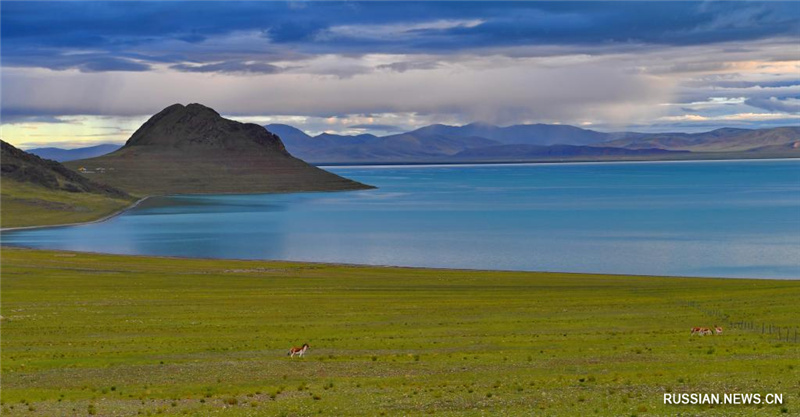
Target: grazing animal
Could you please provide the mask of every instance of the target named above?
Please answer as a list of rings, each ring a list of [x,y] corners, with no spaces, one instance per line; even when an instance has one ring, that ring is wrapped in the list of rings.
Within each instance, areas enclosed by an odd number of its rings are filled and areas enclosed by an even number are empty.
[[[714,328],[716,335],[722,335],[723,332],[723,328],[715,325]]]
[[[703,335],[711,335],[712,333],[711,329],[704,327],[693,327],[691,333],[692,335],[696,334]]]
[[[310,346],[307,343],[302,345],[302,347],[292,347],[287,354],[288,357],[289,355],[292,359],[296,353],[299,357],[303,357],[305,353]]]

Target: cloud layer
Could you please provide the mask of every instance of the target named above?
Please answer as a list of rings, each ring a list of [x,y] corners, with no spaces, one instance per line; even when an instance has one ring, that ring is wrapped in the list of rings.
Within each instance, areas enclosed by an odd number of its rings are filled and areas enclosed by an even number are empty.
[[[173,103],[203,102],[232,117],[284,120],[294,117],[310,131],[363,132],[412,128],[428,122],[466,123],[477,120],[503,124],[544,122],[582,124],[600,129],[701,130],[730,125],[750,127],[797,123],[800,93],[800,9],[793,3],[668,2],[648,3],[610,2],[288,2],[9,2],[2,5],[2,135],[17,143],[26,141],[23,127],[38,127],[47,122],[64,122],[69,115],[139,119]],[[78,130],[88,127],[65,122]],[[349,125],[328,120],[350,120]]]

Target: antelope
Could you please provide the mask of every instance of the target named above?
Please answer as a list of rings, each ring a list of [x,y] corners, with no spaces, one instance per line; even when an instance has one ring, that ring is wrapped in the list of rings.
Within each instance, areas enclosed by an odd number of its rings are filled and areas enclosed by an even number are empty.
[[[693,327],[691,331],[692,335],[696,334],[703,335],[711,335],[712,333],[711,329],[704,327]]]
[[[292,359],[296,353],[299,357],[303,357],[305,353],[310,346],[307,343],[302,345],[302,347],[292,347],[287,354],[288,357],[289,355]]]

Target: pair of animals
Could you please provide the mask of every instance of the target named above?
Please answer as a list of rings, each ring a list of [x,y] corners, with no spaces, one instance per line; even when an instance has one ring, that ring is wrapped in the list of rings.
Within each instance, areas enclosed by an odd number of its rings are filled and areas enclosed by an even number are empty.
[[[721,326],[714,325],[713,329],[704,327],[693,327],[691,331],[692,335],[696,334],[701,335],[709,335],[713,334],[720,335],[724,332]]]
[[[286,355],[292,358],[296,355],[300,356],[298,357],[303,357],[305,352],[311,347],[306,343],[299,347],[292,347]]]

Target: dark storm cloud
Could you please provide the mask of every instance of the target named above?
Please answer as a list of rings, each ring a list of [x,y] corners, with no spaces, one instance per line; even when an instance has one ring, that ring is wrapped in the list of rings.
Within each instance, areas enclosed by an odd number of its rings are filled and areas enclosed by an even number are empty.
[[[1,34],[3,39],[2,57],[4,66],[31,66],[55,69],[76,68],[86,71],[141,71],[149,69],[148,63],[163,62],[181,64],[186,60],[225,72],[235,65],[232,61],[246,62],[267,54],[283,60],[287,50],[309,54],[356,54],[379,53],[438,54],[527,45],[567,45],[629,48],[633,44],[680,46],[781,37],[796,37],[800,28],[800,10],[795,3],[730,3],[654,2],[643,3],[555,2],[424,2],[417,3],[395,2],[307,2],[299,6],[292,3],[253,2],[9,2],[3,5]],[[260,36],[230,45],[208,46],[212,40],[242,32],[253,32]],[[134,62],[127,59],[130,54],[137,54],[146,62]],[[428,22],[455,22],[450,25],[424,25]],[[227,64],[217,64],[221,54],[227,55]],[[380,26],[378,31],[360,30],[369,26]],[[73,54],[84,49],[90,54]]]
[[[273,74],[283,71],[283,68],[266,63],[248,63],[233,61],[212,64],[198,65],[177,64],[170,67],[178,71],[191,72],[199,72],[203,73],[210,72],[233,73],[244,73]]]
[[[144,61],[151,61],[148,57],[133,59],[122,54],[115,56],[109,54],[92,52],[68,54],[61,52],[55,52],[51,49],[45,50],[24,50],[9,58],[13,64],[3,62],[3,66],[38,67],[44,67],[55,70],[77,69],[84,72],[131,71],[147,71],[152,67]],[[3,60],[7,59],[6,52],[13,53],[5,50],[9,47],[3,44]]]
[[[0,117],[0,121],[3,124],[14,124],[37,123],[67,123],[67,122],[54,116],[45,115],[41,116],[21,115],[7,114],[4,112]]]
[[[751,98],[746,100],[745,104],[754,107],[770,111],[774,111],[786,113],[800,113],[800,98],[794,97],[792,101],[775,97],[769,98]]]
[[[389,70],[399,72],[403,72],[411,70],[418,70],[433,69],[438,67],[440,63],[433,61],[412,61],[408,62],[397,62],[389,64],[380,65],[375,68],[382,70]]]

